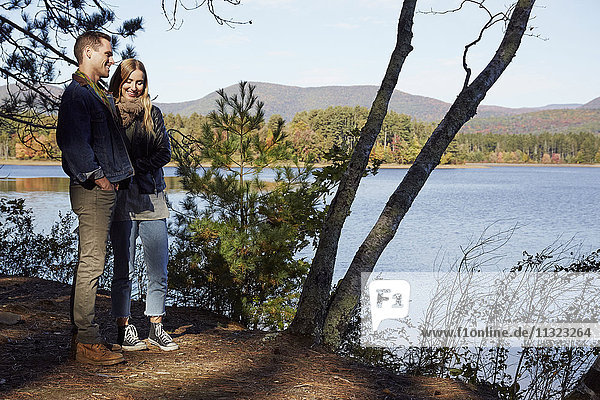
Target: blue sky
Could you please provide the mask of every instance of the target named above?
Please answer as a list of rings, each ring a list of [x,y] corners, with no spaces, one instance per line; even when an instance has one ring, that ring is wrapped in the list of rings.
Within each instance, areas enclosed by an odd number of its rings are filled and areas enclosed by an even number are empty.
[[[224,17],[252,21],[252,25],[240,25],[233,28],[218,25],[206,10],[181,11],[178,16],[184,20],[179,30],[170,30],[158,3],[141,0],[129,0],[113,7],[121,19],[143,15],[146,28],[133,42],[140,58],[148,69],[151,93],[160,102],[176,102],[198,99],[217,89],[237,83],[241,80],[258,81],[300,86],[357,85],[362,84],[379,85],[395,42],[397,22],[402,0],[247,0],[235,7],[215,0],[219,13]],[[543,38],[525,37],[515,59],[482,103],[512,107],[539,106],[556,103],[585,103],[600,95],[600,54],[595,44],[600,37],[600,25],[596,22],[600,11],[600,0],[537,0],[532,22],[533,32]],[[473,6],[459,13],[442,15],[417,14],[414,23],[413,51],[406,61],[396,89],[449,102],[456,97],[464,78],[461,61],[464,45],[476,37],[485,19],[485,14]],[[470,53],[469,59],[475,74],[482,68],[494,52],[502,33],[499,25],[485,34],[483,42]],[[461,2],[453,0],[418,0],[418,10],[441,10]],[[489,0],[485,2],[495,11],[504,10],[509,1]]]

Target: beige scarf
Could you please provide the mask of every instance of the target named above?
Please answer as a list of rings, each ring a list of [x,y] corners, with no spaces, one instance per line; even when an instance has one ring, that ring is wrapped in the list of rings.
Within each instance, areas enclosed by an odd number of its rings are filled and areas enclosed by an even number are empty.
[[[116,106],[120,115],[124,129],[126,129],[139,117],[143,115],[144,109],[141,103],[139,98],[130,101],[126,101],[117,103]]]

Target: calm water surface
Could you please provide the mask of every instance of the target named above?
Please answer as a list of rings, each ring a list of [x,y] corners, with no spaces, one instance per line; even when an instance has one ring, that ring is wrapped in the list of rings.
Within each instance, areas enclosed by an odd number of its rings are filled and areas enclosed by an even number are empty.
[[[600,248],[600,212],[597,205],[600,195],[600,168],[586,167],[503,167],[446,169],[435,170],[401,224],[398,232],[378,261],[377,270],[411,270],[428,271],[439,266],[446,267],[461,256],[461,249],[480,236],[485,229],[495,232],[519,225],[511,239],[501,250],[503,257],[498,266],[505,267],[510,266],[520,259],[523,251],[535,253],[556,242],[562,243],[574,238],[574,243],[582,244],[581,251],[586,252]],[[0,170],[0,196],[11,198],[23,197],[34,212],[39,230],[47,230],[58,217],[58,211],[69,211],[68,182],[60,166],[17,166],[5,165]],[[343,230],[335,275],[339,279],[350,263],[355,252],[376,220],[387,199],[406,173],[406,169],[383,169],[376,176],[364,178],[350,215]],[[176,208],[185,195],[175,176],[175,168],[165,168],[170,199]],[[310,258],[313,253],[307,252],[302,255]]]

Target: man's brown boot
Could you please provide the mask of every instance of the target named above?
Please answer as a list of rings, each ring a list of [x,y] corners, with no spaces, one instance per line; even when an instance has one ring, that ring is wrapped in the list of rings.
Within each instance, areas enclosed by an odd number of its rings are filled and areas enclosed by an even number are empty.
[[[86,344],[77,342],[76,351],[76,360],[79,362],[96,365],[114,365],[125,361],[123,356],[121,353],[110,351],[104,344]]]
[[[109,350],[113,352],[123,353],[122,352],[123,350],[121,345],[115,343],[111,343],[104,339],[103,343],[102,344]]]

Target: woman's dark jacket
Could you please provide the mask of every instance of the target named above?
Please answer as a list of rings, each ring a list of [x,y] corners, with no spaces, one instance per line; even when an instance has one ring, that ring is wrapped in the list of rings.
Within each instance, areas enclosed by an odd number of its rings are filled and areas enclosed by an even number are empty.
[[[134,129],[131,141],[128,145],[129,154],[132,161],[135,173],[133,180],[139,187],[141,193],[146,194],[162,192],[166,187],[162,167],[170,161],[171,157],[171,149],[169,136],[165,128],[164,121],[160,110],[157,106],[152,106],[151,113],[154,129],[154,135],[145,132],[143,121],[143,113],[135,119],[133,123]]]

